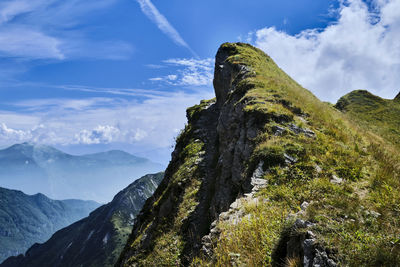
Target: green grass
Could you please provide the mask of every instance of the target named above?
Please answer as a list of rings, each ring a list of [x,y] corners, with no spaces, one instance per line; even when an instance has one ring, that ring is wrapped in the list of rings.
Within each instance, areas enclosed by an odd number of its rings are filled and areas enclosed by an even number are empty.
[[[243,94],[240,102],[245,104],[244,110],[250,116],[256,116],[266,121],[265,132],[259,134],[253,155],[248,163],[248,173],[252,172],[259,161],[264,160],[264,167],[270,170],[264,177],[268,182],[268,186],[258,194],[260,205],[245,207],[247,217],[236,224],[221,222],[218,226],[221,230],[221,236],[216,246],[213,260],[198,258],[194,260],[194,265],[241,266],[269,266],[275,261],[296,263],[295,259],[273,259],[273,253],[281,236],[291,222],[285,218],[290,214],[295,214],[304,201],[311,203],[306,213],[299,216],[316,224],[310,229],[316,234],[320,246],[334,252],[337,261],[343,266],[399,266],[400,258],[400,224],[398,220],[400,211],[399,159],[398,150],[390,150],[388,143],[375,137],[358,125],[326,103],[320,101],[279,69],[273,61],[261,51],[245,44],[223,44],[230,49],[232,56],[227,59],[232,64],[248,65],[256,75],[240,82],[234,94]],[[372,108],[377,104],[381,108],[374,120],[387,119],[391,126],[387,127],[386,121],[377,127],[384,130],[374,132],[387,138],[388,129],[396,134],[400,131],[399,114],[392,118],[393,114],[381,116],[390,110],[398,112],[394,106],[382,108],[389,101],[379,99],[378,104],[370,103]],[[288,129],[291,122],[316,132],[316,138],[309,138],[301,134],[297,135],[288,130],[281,136],[273,136],[273,126],[278,125]],[[289,166],[283,165],[285,152],[298,160],[295,164]],[[329,181],[334,174],[344,179],[343,184],[334,184]],[[252,89],[241,91],[241,86]],[[377,217],[371,216],[375,212],[380,213]],[[320,167],[322,171],[318,172],[316,166]]]
[[[177,138],[177,143],[184,146],[179,155],[181,163],[174,172],[168,185],[157,200],[154,203],[152,209],[158,209],[167,202],[172,203],[175,207],[175,213],[166,215],[162,223],[158,223],[155,229],[151,226],[156,218],[153,218],[153,222],[150,222],[140,235],[139,234],[129,247],[134,250],[141,246],[141,240],[150,230],[155,237],[151,251],[140,255],[131,257],[128,262],[135,262],[142,266],[179,266],[180,258],[184,246],[184,242],[180,230],[184,221],[194,209],[198,203],[197,200],[197,193],[201,185],[200,176],[198,173],[198,165],[203,149],[204,144],[199,140],[193,138],[193,128],[188,124]],[[187,110],[192,114],[189,116],[196,116],[195,112],[198,112],[207,106],[205,104],[200,107],[195,107],[193,111]],[[170,193],[181,188],[185,188],[181,199],[179,194]],[[169,216],[173,216],[173,218],[166,218]],[[172,196],[175,199],[168,199]]]
[[[398,148],[400,148],[400,103],[399,98],[392,100],[384,99],[374,95],[364,90],[357,90],[346,95],[341,98],[336,105],[337,108],[345,112],[348,117],[356,122],[367,131],[371,131],[379,136],[384,138],[386,142],[392,143],[394,145]]]

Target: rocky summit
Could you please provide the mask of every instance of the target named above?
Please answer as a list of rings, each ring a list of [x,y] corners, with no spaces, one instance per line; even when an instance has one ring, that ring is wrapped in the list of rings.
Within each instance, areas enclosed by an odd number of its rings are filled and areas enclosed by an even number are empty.
[[[130,236],[116,266],[356,266],[400,266],[400,227],[398,220],[400,213],[399,151],[383,138],[376,138],[379,132],[371,132],[354,119],[318,99],[283,72],[270,57],[258,49],[244,43],[224,43],[216,54],[214,84],[216,99],[207,100],[187,110],[188,123],[177,139],[176,146],[163,180],[152,197],[147,200],[137,218]],[[399,124],[394,129],[399,130]]]

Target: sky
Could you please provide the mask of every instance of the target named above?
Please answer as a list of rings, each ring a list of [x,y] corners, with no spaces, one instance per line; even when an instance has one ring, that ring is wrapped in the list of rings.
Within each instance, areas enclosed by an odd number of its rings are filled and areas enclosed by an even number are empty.
[[[262,49],[273,58],[282,69],[322,100],[334,103],[343,95],[355,89],[365,89],[384,98],[393,98],[400,90],[400,0],[326,0],[322,1],[304,0],[241,0],[199,1],[177,0],[0,0],[0,148],[26,141],[50,145],[72,154],[92,153],[112,149],[120,149],[167,165],[174,145],[174,140],[186,123],[185,108],[215,96],[212,86],[214,57],[219,46],[225,42],[248,42]]]

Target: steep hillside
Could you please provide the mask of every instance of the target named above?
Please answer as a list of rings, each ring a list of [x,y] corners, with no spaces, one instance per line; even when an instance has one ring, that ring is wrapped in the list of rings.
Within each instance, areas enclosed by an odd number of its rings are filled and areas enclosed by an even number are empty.
[[[386,153],[388,145],[360,129],[332,107],[320,101],[290,78],[262,51],[243,43],[232,44],[226,43],[221,46],[216,56],[214,84],[216,99],[203,102],[187,110],[188,124],[179,137],[164,179],[151,199],[146,202],[134,225],[132,233],[116,266],[335,266],[342,265],[357,266],[400,266],[400,227],[398,220],[400,213],[399,155],[397,151]]]
[[[139,177],[150,172],[157,172],[163,170],[163,166],[146,159],[137,157],[122,151],[111,151],[100,153],[78,156],[70,155],[51,147],[43,145],[37,145],[28,143],[14,145],[4,150],[0,150],[0,186],[13,189],[21,190],[29,194],[33,194],[40,192],[52,198],[59,199],[73,198],[82,199],[89,199],[104,203],[108,203],[121,188],[125,188],[131,181],[132,176]]]
[[[357,121],[364,129],[370,130],[382,137],[389,142],[400,148],[400,94],[398,94],[394,100],[383,99],[364,90],[356,90],[346,95],[339,99],[335,107],[344,112],[353,120]]]
[[[25,256],[11,257],[4,262],[1,267],[10,266],[14,267],[25,266],[35,267],[56,266],[103,266],[113,266],[117,259],[131,231],[133,222],[135,217],[139,212],[147,198],[151,196],[154,191],[163,178],[163,173],[147,175],[137,180],[116,195],[111,202],[98,208],[87,217],[57,232],[46,242],[42,244],[35,244],[26,252]]]
[[[17,255],[24,252],[32,245],[37,242],[44,242],[56,231],[86,216],[101,204],[92,201],[72,200],[53,200],[48,198],[42,194],[38,194],[30,196],[18,191],[0,188],[0,262],[10,256]]]

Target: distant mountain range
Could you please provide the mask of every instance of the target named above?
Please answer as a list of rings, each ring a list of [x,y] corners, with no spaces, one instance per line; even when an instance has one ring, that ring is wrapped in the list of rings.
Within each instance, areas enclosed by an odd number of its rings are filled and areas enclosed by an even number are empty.
[[[26,251],[30,246],[36,242],[44,242],[56,231],[88,215],[92,211],[100,205],[93,201],[71,200],[54,200],[47,198],[44,194],[27,195],[20,191],[4,189],[0,187],[0,262],[6,258],[13,255],[17,255]]]
[[[43,145],[37,145],[29,143],[17,144],[0,151],[0,186],[13,189],[21,190],[29,194],[34,194],[40,192],[54,199],[67,199],[71,198],[82,199],[89,199],[104,203],[108,202],[121,188],[125,188],[133,179],[150,172],[157,172],[163,170],[164,166],[144,158],[137,157],[125,152],[116,150],[100,153],[78,156],[69,155],[52,147]]]
[[[4,262],[0,267],[11,267],[23,266],[36,267],[55,266],[59,267],[68,266],[91,266],[95,267],[100,266],[104,267],[109,266],[113,266],[120,254],[130,234],[135,217],[139,212],[147,198],[151,196],[163,178],[163,173],[147,175],[137,180],[116,195],[111,202],[98,208],[87,217],[55,233],[48,241],[43,244],[35,244],[26,252],[25,256],[11,257]]]

